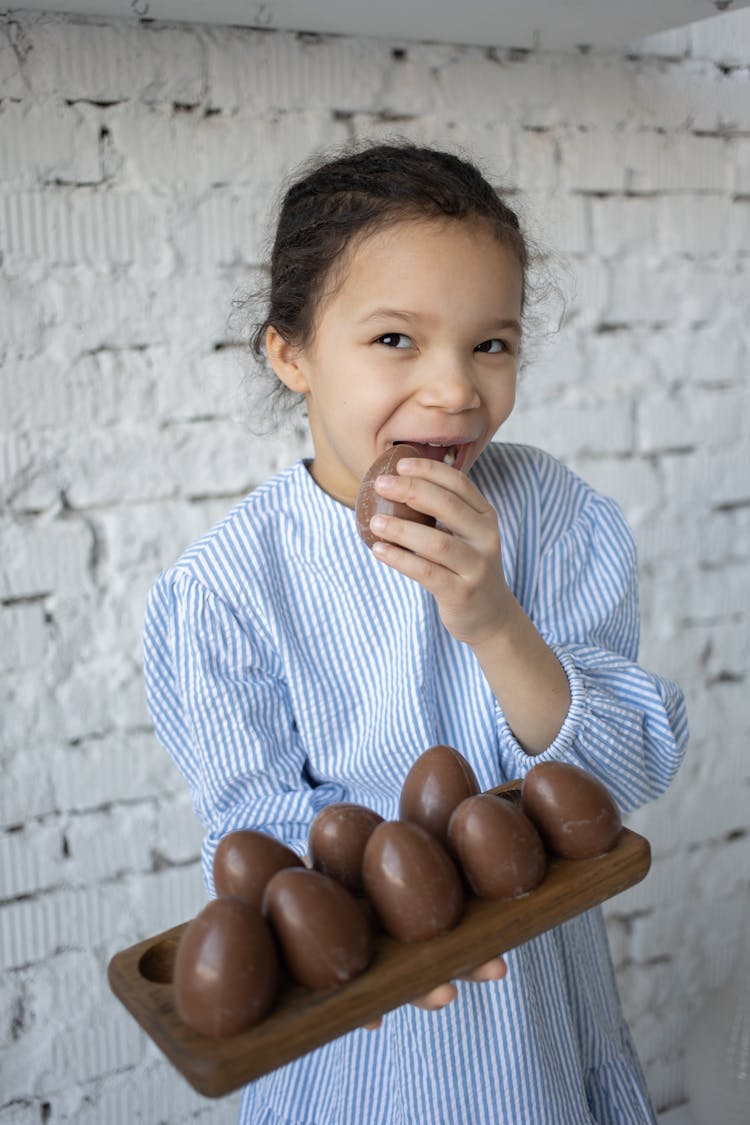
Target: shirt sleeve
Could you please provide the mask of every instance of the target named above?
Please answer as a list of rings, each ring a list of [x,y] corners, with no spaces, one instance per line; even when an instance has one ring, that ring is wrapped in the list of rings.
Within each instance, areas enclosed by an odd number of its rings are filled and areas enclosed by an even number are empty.
[[[221,836],[240,828],[253,828],[271,834],[301,854],[305,853],[310,822],[320,807],[340,797],[335,786],[311,784],[307,775],[305,751],[300,742],[282,674],[280,657],[260,629],[241,619],[220,597],[184,572],[166,571],[153,586],[148,602],[144,633],[144,671],[147,701],[157,735],[189,783],[195,812],[206,831],[202,853],[204,879],[210,894],[214,891],[212,868],[214,852]]]
[[[543,552],[530,617],[558,658],[568,678],[571,695],[569,712],[553,743],[539,755],[529,757],[518,743],[498,707],[502,760],[508,776],[522,776],[537,762],[553,759],[571,762],[600,777],[625,813],[659,796],[669,785],[684,755],[687,739],[687,723],[683,695],[673,682],[647,672],[638,665],[639,623],[636,550],[632,535],[616,503],[592,491],[567,530]]]

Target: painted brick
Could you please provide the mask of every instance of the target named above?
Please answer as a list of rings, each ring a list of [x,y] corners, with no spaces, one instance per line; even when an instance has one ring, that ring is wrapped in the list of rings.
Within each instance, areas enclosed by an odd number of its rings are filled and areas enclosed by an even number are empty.
[[[19,34],[10,27],[0,30],[0,98],[19,100],[25,96],[26,87],[22,78],[19,62],[19,53],[23,54],[23,43],[17,43]],[[22,41],[27,38],[22,32],[20,36]]]
[[[74,108],[54,103],[28,104],[23,101],[7,103],[0,114],[0,166],[4,169],[3,178],[11,184],[33,184],[38,181],[52,183],[58,181],[84,183],[100,181],[100,169],[98,147],[98,126],[91,116],[79,113]]]
[[[490,59],[477,50],[463,50],[454,54],[441,69],[437,78],[448,118],[481,118],[491,121],[500,116],[501,123],[506,125],[545,126],[556,124],[560,119],[561,107],[556,67],[550,58],[546,66],[543,57],[531,58],[529,67],[501,55]]]
[[[144,27],[140,32],[128,21],[89,21],[50,15],[30,17],[27,34],[33,46],[24,59],[22,75],[36,98],[56,97],[107,103],[127,100],[136,95],[147,104],[163,101],[191,104],[202,97],[206,80],[200,39],[195,30],[187,26],[166,26]]]
[[[56,265],[87,264],[108,269],[136,262],[145,267],[157,260],[163,241],[152,210],[142,195],[131,193],[98,193],[89,188],[51,192],[30,192],[3,196],[1,200],[0,223],[6,232],[4,249],[10,260],[36,260]]]
[[[281,105],[288,110],[327,109],[343,109],[362,112],[378,106],[378,96],[384,82],[383,61],[387,54],[382,45],[366,40],[345,39],[341,41],[326,37],[307,39],[284,33],[262,35],[246,30],[217,27],[205,31],[209,103],[223,111],[250,110],[254,115],[268,109],[276,112]]]
[[[87,949],[118,940],[125,934],[132,915],[131,893],[125,884],[53,892],[39,897],[7,904],[0,915],[0,964],[3,969],[21,966],[44,960],[63,948]]]
[[[689,29],[691,54],[695,57],[706,58],[722,66],[732,66],[743,67],[747,65],[747,58],[750,53],[750,14],[745,8],[731,12],[727,12],[725,20],[717,21],[707,19],[691,24]]]
[[[750,196],[750,138],[739,138],[734,148],[734,177],[732,186],[735,192]]]
[[[383,66],[382,55],[375,61],[382,87],[373,100],[373,105],[377,104],[379,113],[385,118],[397,119],[418,116],[424,118],[438,111],[440,106],[439,84],[434,80],[439,74],[442,66],[451,56],[451,47],[441,47],[435,44],[427,45],[411,42],[392,46],[392,65]],[[394,127],[398,128],[402,122],[393,120]]]
[[[580,456],[567,459],[570,466],[602,493],[615,499],[622,508],[627,519],[636,526],[650,513],[660,508],[664,503],[664,490],[654,466],[644,461],[629,459],[593,458]]]
[[[655,131],[625,129],[613,131],[600,128],[570,130],[561,148],[563,181],[570,190],[582,190],[590,192],[721,191],[728,187],[729,149],[725,139],[681,133],[663,134]]]
[[[24,830],[8,832],[0,835],[0,898],[14,898],[60,883],[63,857],[62,832],[59,824],[28,825]]]
[[[179,471],[173,457],[173,444],[163,439],[153,426],[144,425],[130,428],[116,427],[96,431],[91,435],[82,435],[73,442],[69,453],[71,466],[71,482],[67,492],[69,503],[76,508],[84,508],[122,501],[156,499],[176,495]]]
[[[196,1093],[164,1063],[151,1057],[138,1071],[138,1082],[133,1082],[132,1073],[110,1075],[87,1091],[86,1099],[81,1096],[78,1104],[71,1102],[66,1120],[82,1125],[130,1125],[137,1121],[166,1121],[183,1122],[202,1121],[209,1125],[236,1125],[239,1107],[239,1095],[213,1100],[206,1106],[206,1100]],[[123,1011],[122,1019],[128,1018]]]
[[[728,247],[733,254],[750,255],[750,199],[742,199],[734,202],[729,212],[727,234]]]
[[[613,454],[631,452],[634,439],[631,411],[627,402],[615,402],[604,404],[586,403],[581,406],[561,404],[529,404],[518,414],[516,432],[526,441],[546,449],[554,455],[568,462],[598,450],[603,432],[607,432],[609,446]]]
[[[637,428],[639,449],[648,452],[673,449],[693,450],[698,445],[707,450],[722,450],[742,441],[744,419],[736,400],[730,399],[718,390],[688,389],[682,385],[671,392],[653,393],[646,402],[638,402]]]
[[[54,591],[63,595],[85,590],[89,586],[88,561],[91,548],[91,536],[89,530],[80,523],[62,520],[45,521],[41,520],[19,523],[5,523],[2,528],[3,556],[0,562],[0,598],[13,598],[46,595]]]
[[[43,608],[38,602],[0,607],[0,633],[4,639],[0,651],[0,672],[31,668],[39,665],[43,658],[48,631],[46,626]]]
[[[160,807],[158,819],[155,846],[160,857],[170,863],[194,862],[200,854],[204,831],[196,817],[186,788],[183,786],[182,790],[173,798],[163,801]]]
[[[747,463],[747,449],[745,443],[712,452],[700,448],[688,459],[678,457],[663,459],[663,470],[669,494],[688,497],[700,494],[705,505],[712,509],[747,503],[750,496],[750,482],[746,473]]]
[[[65,879],[73,885],[94,885],[103,881],[115,879],[127,872],[150,871],[156,842],[156,829],[157,813],[153,801],[136,807],[121,804],[113,808],[100,810],[73,817],[65,827],[67,855],[64,866]]]
[[[141,877],[139,887],[142,903],[141,911],[145,934],[156,934],[175,925],[179,921],[190,919],[202,909],[208,899],[203,883],[199,864],[195,862],[185,866],[169,867],[157,874],[152,874]]]
[[[16,741],[12,734],[4,731],[0,742],[3,752],[3,784],[0,788],[0,828],[11,826],[19,828],[30,819],[56,811],[56,805],[49,776],[49,772],[44,758],[32,757],[28,752],[29,741],[25,738]],[[32,725],[32,733],[35,737],[34,745],[40,749],[42,754],[52,744],[42,736],[42,722]],[[2,692],[3,716],[9,715],[8,696],[13,703],[13,695],[4,688]]]
[[[50,778],[57,806],[75,812],[106,806],[119,801],[134,802],[154,799],[163,794],[182,792],[185,781],[157,743],[152,732],[136,731],[129,732],[115,731],[98,738],[83,739],[75,745],[60,746],[48,754]]]
[[[521,214],[526,219],[525,227],[533,243],[538,243],[542,254],[552,255],[553,263],[556,256],[569,255],[581,259],[591,251],[592,244],[590,202],[587,198],[556,191],[550,194],[535,194],[535,186],[540,182],[531,170],[525,170],[519,181],[526,203],[521,203]]]
[[[656,249],[659,215],[658,207],[653,199],[640,197],[628,198],[615,197],[599,199],[595,198],[590,201],[592,218],[593,242],[595,250],[604,256],[619,258],[626,254],[653,255]]]

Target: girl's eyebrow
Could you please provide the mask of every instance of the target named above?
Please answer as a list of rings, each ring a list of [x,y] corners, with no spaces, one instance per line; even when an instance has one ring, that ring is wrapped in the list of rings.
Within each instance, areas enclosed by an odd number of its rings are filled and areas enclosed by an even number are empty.
[[[421,314],[407,310],[388,307],[380,307],[364,315],[359,323],[364,324],[374,320],[382,320],[399,319],[405,321],[416,321],[423,319]],[[486,330],[501,332],[511,330],[521,336],[522,330],[520,322],[514,318],[500,319],[486,323]]]

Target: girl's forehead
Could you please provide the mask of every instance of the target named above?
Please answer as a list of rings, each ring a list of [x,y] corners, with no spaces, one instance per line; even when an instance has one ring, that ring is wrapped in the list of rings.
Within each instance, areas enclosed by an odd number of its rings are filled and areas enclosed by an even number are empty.
[[[393,291],[395,296],[399,289],[439,283],[474,285],[485,283],[493,290],[500,288],[508,292],[522,291],[523,269],[514,252],[500,236],[490,221],[480,218],[469,219],[405,217],[364,233],[351,242],[332,271],[329,295],[333,297],[336,293],[361,294],[371,287]]]
[[[381,279],[396,285],[400,281],[423,278],[425,269],[444,271],[451,269],[451,263],[460,261],[469,272],[478,273],[483,269],[492,277],[509,276],[523,281],[523,269],[516,255],[491,222],[483,218],[441,218],[408,216],[399,218],[354,237],[332,269],[332,291],[351,282]]]

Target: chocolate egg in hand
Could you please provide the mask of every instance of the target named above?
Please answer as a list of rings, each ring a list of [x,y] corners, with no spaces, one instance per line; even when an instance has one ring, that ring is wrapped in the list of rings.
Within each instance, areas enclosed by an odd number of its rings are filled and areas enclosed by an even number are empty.
[[[435,526],[435,519],[402,503],[391,500],[379,494],[375,489],[375,479],[382,474],[396,474],[396,467],[399,460],[408,457],[415,458],[423,456],[418,450],[406,443],[392,446],[379,456],[370,467],[362,480],[356,500],[355,509],[358,533],[370,549],[379,538],[370,529],[370,522],[374,515],[394,516],[428,526]]]
[[[464,899],[462,883],[455,865],[442,844],[433,836],[419,825],[403,821],[383,822],[374,830],[366,846],[363,863],[363,880],[366,894],[386,931],[399,941],[408,942],[426,940],[454,928],[463,914]]]
[[[445,843],[448,835],[448,824],[453,811],[462,800],[479,793],[479,785],[475,774],[467,759],[457,750],[447,745],[436,745],[423,752],[410,769],[404,781],[400,797],[399,812],[400,818],[417,824]]]
[[[549,851],[566,859],[591,858],[605,853],[614,847],[622,829],[621,814],[613,798],[605,786],[595,777],[577,766],[559,761],[537,763],[526,775],[521,788],[522,808],[535,824]]]
[[[263,911],[278,939],[286,965],[290,973],[299,983],[314,989],[328,988],[342,984],[356,976],[366,968],[375,953],[374,935],[362,906],[342,885],[318,871],[301,868],[289,868],[276,873],[268,883],[264,896]]]
[[[246,1030],[264,1018],[270,1011],[275,1001],[279,974],[278,956],[269,927],[257,908],[238,898],[226,897],[213,900],[189,923],[182,936],[176,954],[173,980],[176,1009],[181,1019],[196,1032],[211,1037],[231,1036]]]
[[[309,853],[314,868],[335,879],[353,893],[360,893],[362,889],[362,863],[365,847],[373,830],[384,820],[381,816],[369,808],[352,803],[340,802],[330,805],[320,810],[312,822],[309,834]]]
[[[233,895],[245,899],[260,909],[264,889],[271,876],[283,868],[303,866],[302,860],[290,849],[272,836],[257,830],[243,829],[229,833],[220,840],[214,856],[213,867],[215,888],[218,895]]]
[[[541,883],[547,870],[547,858],[544,845],[535,827],[519,806],[494,794],[484,793],[466,799],[454,810],[449,823],[449,846],[475,895],[487,899],[513,898],[529,892]]]

